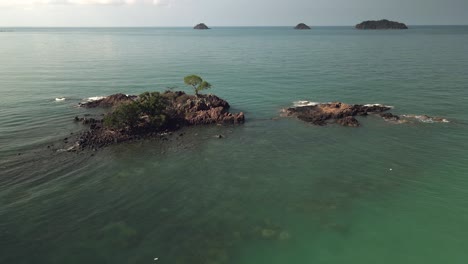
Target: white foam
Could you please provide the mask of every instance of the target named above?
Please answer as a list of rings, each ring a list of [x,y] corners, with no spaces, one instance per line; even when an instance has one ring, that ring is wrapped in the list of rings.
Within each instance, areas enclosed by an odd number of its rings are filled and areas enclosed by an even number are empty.
[[[373,106],[383,107],[392,108],[392,109],[395,107],[391,106],[390,106],[382,104],[366,104],[363,106],[368,107],[375,107]]]
[[[425,115],[402,115],[403,117],[408,118],[412,118],[416,119],[421,122],[426,123],[450,123],[450,121],[444,118],[440,118],[432,117]]]
[[[103,96],[96,96],[94,97],[90,97],[86,99],[84,99],[88,102],[96,101],[101,100],[107,97]]]
[[[315,102],[305,101],[305,100],[303,101],[297,101],[293,102],[293,106],[296,107],[313,106],[319,105],[321,103]]]
[[[55,98],[55,101],[64,101],[67,99],[64,97],[60,98]]]
[[[314,102],[303,100],[299,101],[297,101],[293,102],[293,106],[296,107],[311,106],[315,106],[321,104],[325,104],[328,102]],[[382,104],[367,104],[363,105],[366,107],[371,107],[375,106],[391,108],[393,109],[395,107]],[[328,103],[330,103],[329,101]]]

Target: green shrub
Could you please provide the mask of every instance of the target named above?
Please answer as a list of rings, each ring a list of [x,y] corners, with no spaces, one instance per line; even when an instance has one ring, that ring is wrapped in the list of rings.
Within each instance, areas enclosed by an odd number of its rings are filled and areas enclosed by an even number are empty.
[[[166,109],[168,104],[167,99],[162,96],[159,92],[145,92],[139,96],[139,100],[137,101],[141,109],[142,113],[151,116],[156,116],[161,114]]]
[[[132,128],[136,126],[139,120],[141,112],[139,106],[137,102],[133,102],[131,103],[123,104],[119,106],[113,111],[105,116],[103,121],[105,126],[107,127],[119,129],[123,129],[128,127]]]
[[[131,103],[123,104],[118,107],[104,117],[104,126],[116,129],[124,129],[128,128],[131,129],[135,128],[142,119],[144,119],[147,125],[154,128],[160,128],[166,124],[166,120],[167,118],[165,113],[168,103],[167,99],[162,96],[159,92],[146,92],[141,94],[137,100]]]

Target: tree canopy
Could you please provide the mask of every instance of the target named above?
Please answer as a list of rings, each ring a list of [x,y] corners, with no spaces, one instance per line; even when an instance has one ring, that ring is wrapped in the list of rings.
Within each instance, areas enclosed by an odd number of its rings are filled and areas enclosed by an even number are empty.
[[[199,92],[203,90],[205,90],[211,88],[211,84],[206,81],[205,81],[200,77],[196,75],[189,75],[184,78],[185,85],[192,86],[194,90],[196,95],[198,96]]]

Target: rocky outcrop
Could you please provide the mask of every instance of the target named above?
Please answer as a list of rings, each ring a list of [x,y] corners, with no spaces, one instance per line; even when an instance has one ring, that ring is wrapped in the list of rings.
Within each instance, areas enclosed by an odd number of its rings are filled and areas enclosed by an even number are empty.
[[[202,23],[198,24],[194,27],[194,29],[201,30],[205,30],[210,29],[206,24]]]
[[[212,124],[216,123],[223,124],[239,124],[244,122],[245,118],[243,113],[232,114],[232,113],[225,112],[224,108],[220,107],[212,108],[207,110],[197,111],[198,112],[188,113],[185,118],[189,125]]]
[[[101,99],[82,103],[78,104],[82,107],[88,108],[92,108],[103,107],[103,108],[110,107],[114,107],[119,105],[123,103],[127,103],[133,101],[138,97],[136,96],[130,95],[126,95],[121,93],[117,94],[111,95]]]
[[[380,115],[384,120],[389,121],[399,121],[400,119],[400,117],[391,113],[381,113]]]
[[[392,108],[381,105],[352,105],[339,102],[335,102],[333,103],[326,103],[314,105],[288,108],[284,110],[285,116],[293,116],[303,121],[322,126],[331,123],[336,123],[345,126],[355,127],[359,126],[359,122],[353,117],[358,116],[365,116],[371,113],[381,113],[389,110]]]
[[[214,95],[204,95],[192,96],[179,92],[173,100],[173,103],[171,111],[173,113],[173,117],[178,120],[184,120],[185,125],[190,125],[221,124],[241,124],[246,120],[243,112],[234,114],[228,112],[230,106],[228,102]],[[165,95],[174,96],[170,92]],[[178,98],[184,98],[181,100]]]
[[[356,29],[369,30],[374,30],[395,29],[408,29],[408,27],[403,23],[391,21],[384,19],[383,20],[375,21],[371,20],[369,21],[365,21],[361,23],[356,25]]]
[[[301,23],[297,25],[294,29],[299,30],[310,30],[311,28],[307,25],[303,23]]]
[[[156,129],[149,125],[145,117],[141,117],[139,122],[135,127],[123,129],[114,129],[105,127],[101,118],[95,117],[75,117],[75,121],[89,126],[89,130],[82,133],[78,138],[70,150],[93,149],[97,149],[109,145],[121,142],[149,137],[161,137],[166,133],[174,131],[185,126],[192,126],[214,124],[221,124],[228,125],[241,124],[245,122],[245,117],[244,113],[229,113],[230,106],[228,102],[214,95],[189,95],[183,92],[173,92],[169,91],[161,94],[167,101],[167,106],[164,113],[166,115],[167,121],[165,125]],[[106,107],[113,106],[133,100],[138,97],[118,94],[107,97],[96,103],[83,106],[85,107]]]

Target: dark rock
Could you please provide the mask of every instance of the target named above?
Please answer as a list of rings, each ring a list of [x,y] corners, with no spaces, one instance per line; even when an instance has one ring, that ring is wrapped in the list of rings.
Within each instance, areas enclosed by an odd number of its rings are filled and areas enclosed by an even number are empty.
[[[311,28],[307,25],[303,23],[301,23],[297,25],[294,29],[299,30],[310,30]]]
[[[194,28],[194,29],[201,30],[205,30],[210,29],[208,26],[203,23],[199,23],[201,24],[197,24]]]
[[[396,121],[400,120],[400,117],[396,115],[394,115],[391,113],[381,113],[380,116],[384,119],[388,121]]]
[[[83,103],[78,104],[82,107],[88,108],[107,107],[114,107],[119,105],[123,103],[126,103],[134,101],[137,97],[138,96],[127,95],[119,93],[120,94],[117,94],[111,95],[102,99]]]
[[[189,96],[184,93],[177,93],[175,98],[172,98],[173,104],[172,109],[173,115],[172,119],[179,120],[179,125],[181,122],[190,125],[217,124],[239,124],[244,122],[245,118],[243,113],[233,114],[228,112],[230,106],[228,102],[214,95],[207,95]],[[171,92],[164,95],[172,96]],[[180,97],[184,100],[179,100]]]
[[[354,127],[359,126],[359,122],[353,117],[358,116],[364,116],[370,113],[381,113],[390,110],[390,107],[379,105],[351,105],[338,102],[327,103],[310,106],[295,107],[284,110],[285,116],[294,116],[303,121],[322,126],[325,125],[334,120],[339,124],[347,126],[352,126]]]
[[[352,116],[348,116],[337,120],[337,124],[339,124],[343,126],[354,127],[358,127],[360,125],[358,121]]]
[[[408,29],[408,27],[403,23],[396,22],[383,19],[384,20],[375,21],[371,20],[369,21],[365,21],[361,23],[356,25],[356,29],[371,30],[393,29]]]

